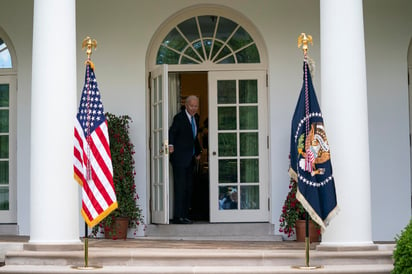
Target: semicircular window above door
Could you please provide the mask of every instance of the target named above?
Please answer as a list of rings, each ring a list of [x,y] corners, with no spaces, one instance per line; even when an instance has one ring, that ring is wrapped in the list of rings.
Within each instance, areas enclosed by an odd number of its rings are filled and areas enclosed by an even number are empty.
[[[163,40],[158,50],[156,58],[156,64],[200,64],[204,63],[225,64],[260,63],[260,57],[258,49],[251,35],[241,26],[231,20],[224,17],[212,15],[204,15],[202,16],[195,16],[180,23],[171,30]]]

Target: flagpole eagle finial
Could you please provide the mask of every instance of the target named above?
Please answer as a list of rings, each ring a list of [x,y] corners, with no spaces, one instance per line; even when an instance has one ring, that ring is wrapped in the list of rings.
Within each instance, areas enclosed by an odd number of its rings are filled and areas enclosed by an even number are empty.
[[[92,48],[96,49],[97,47],[97,42],[96,40],[91,38],[88,36],[83,40],[82,45],[82,49],[86,48],[87,59],[86,64],[89,63],[90,63],[93,68],[94,66],[92,62],[91,63],[90,57],[92,53]]]
[[[301,33],[299,37],[298,38],[298,47],[299,49],[302,45],[302,50],[306,53],[308,49],[308,44],[311,43],[309,44],[313,45],[312,36],[310,35],[306,35],[305,33]]]

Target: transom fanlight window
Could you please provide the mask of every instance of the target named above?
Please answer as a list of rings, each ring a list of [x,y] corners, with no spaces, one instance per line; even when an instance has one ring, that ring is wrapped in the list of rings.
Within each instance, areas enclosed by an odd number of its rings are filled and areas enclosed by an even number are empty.
[[[0,36],[0,69],[3,68],[12,68],[11,56],[7,46],[6,44]]]
[[[217,64],[258,63],[260,63],[260,56],[256,45],[253,39],[246,30],[238,24],[226,18],[220,16],[207,15],[193,17],[180,23],[167,34],[160,46],[157,55],[156,64],[201,64],[207,62]]]

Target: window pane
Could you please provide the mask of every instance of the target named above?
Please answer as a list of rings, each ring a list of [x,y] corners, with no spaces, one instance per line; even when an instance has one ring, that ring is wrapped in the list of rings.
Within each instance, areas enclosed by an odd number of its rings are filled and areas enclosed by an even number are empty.
[[[218,107],[218,130],[232,130],[236,129],[236,107]]]
[[[240,208],[243,209],[259,209],[259,187],[257,186],[241,186],[240,191],[241,192],[240,199]]]
[[[199,57],[191,47],[188,47],[184,53],[184,54],[189,56],[200,62],[201,61]],[[187,59],[190,61],[188,62],[196,63],[193,60]]]
[[[9,161],[0,161],[0,183],[1,185],[5,185],[9,184]]]
[[[157,149],[156,154],[160,154],[163,149],[163,130],[159,130],[158,135],[158,151]],[[162,161],[161,162],[162,164]],[[161,173],[161,170],[160,171]]]
[[[187,42],[186,41],[177,30],[175,27],[173,30],[169,32],[169,33],[163,41],[162,43],[170,47],[179,51],[181,51],[187,46]]]
[[[204,45],[206,52],[206,56],[207,58],[205,59],[209,59],[210,51],[211,51],[212,41],[211,39],[208,39],[204,40]]]
[[[193,46],[201,57],[204,59],[207,58],[204,55],[202,44],[200,40],[195,42],[194,41]]]
[[[260,63],[260,58],[259,53],[255,44],[253,44],[242,50],[236,53],[236,57],[238,61],[238,63]]]
[[[212,51],[211,58],[213,60],[220,49],[223,45],[222,43],[216,40],[215,39]]]
[[[216,16],[208,15],[206,16],[199,16],[198,18],[202,34],[203,38],[209,37],[209,38],[213,37],[213,35],[215,28],[217,20],[217,18]]]
[[[0,84],[0,107],[9,107],[9,84]]]
[[[217,93],[218,104],[235,104],[236,102],[236,80],[219,80],[217,83],[218,88]]]
[[[237,160],[235,159],[225,159],[223,160],[219,160],[218,163],[219,168],[218,169],[219,174],[218,179],[219,177],[219,183],[232,183],[237,182]]]
[[[239,83],[239,103],[257,103],[257,80],[240,80]]]
[[[215,61],[218,61],[223,58],[227,58],[229,56],[233,57],[232,52],[226,45],[215,59]],[[234,64],[234,61],[233,62]]]
[[[228,44],[234,50],[236,50],[253,42],[253,40],[247,32],[241,27],[236,31],[236,32],[232,38],[230,40]]]
[[[6,158],[6,160],[9,156],[9,136],[5,135],[1,136],[0,137],[0,158]]]
[[[163,196],[164,188],[164,182],[163,165],[163,160],[164,159],[160,158],[158,160],[159,165],[158,169],[159,173],[158,184],[159,182],[159,195],[157,200],[158,200],[159,205],[159,210],[163,210],[164,208],[164,199],[163,201],[164,194]]]
[[[159,126],[158,125],[158,114],[157,105],[154,105],[153,108],[153,121],[154,127],[156,130]]]
[[[240,156],[258,156],[259,151],[258,150],[258,134],[257,132],[254,132],[250,133],[240,133]]]
[[[0,188],[0,210],[9,210],[9,189],[7,188]]]
[[[257,106],[240,106],[239,109],[239,125],[240,129],[245,130],[250,129],[248,130],[254,129],[258,129],[258,111]]]
[[[231,64],[236,63],[235,59],[233,55],[230,55],[230,56],[218,62],[218,64]]]
[[[159,104],[159,112],[158,116],[159,124],[159,143],[160,147],[162,145],[163,135],[163,121],[162,114],[163,116],[162,112],[163,110],[161,106]]]
[[[163,80],[163,76],[161,75],[159,75],[158,78],[158,100],[161,101],[162,99],[163,92],[162,91],[163,86],[162,84]]]
[[[197,39],[199,39],[199,35],[197,26],[195,18],[191,18],[179,24],[178,27],[186,37],[189,41],[193,41]]]
[[[11,56],[8,49],[7,50],[7,46],[3,40],[3,39],[0,38],[0,68],[12,68]]]
[[[259,182],[259,163],[258,159],[241,159],[240,162],[240,181],[243,183],[252,183]]]
[[[238,209],[238,190],[236,186],[220,186],[219,189],[219,210],[223,210]]]
[[[177,53],[163,46],[160,46],[157,57],[157,59],[156,63],[159,64],[178,64],[178,62],[180,55]]]
[[[8,133],[9,131],[9,110],[0,110],[0,133]]]
[[[236,133],[219,133],[218,136],[218,155],[221,156],[236,156],[237,154],[237,142]]]
[[[216,38],[222,40],[224,43],[227,40],[237,26],[237,24],[230,20],[226,18],[221,17],[219,21],[218,32],[217,30]]]
[[[183,56],[180,62],[180,64],[197,64],[199,63],[194,61],[194,60],[184,57]]]

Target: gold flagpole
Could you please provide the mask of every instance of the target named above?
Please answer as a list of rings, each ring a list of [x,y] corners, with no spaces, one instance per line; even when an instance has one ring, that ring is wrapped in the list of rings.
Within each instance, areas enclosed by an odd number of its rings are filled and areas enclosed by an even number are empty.
[[[323,266],[310,266],[310,245],[309,224],[309,215],[307,211],[306,214],[306,223],[305,227],[306,231],[305,238],[305,266],[292,266],[293,268],[305,270],[309,270],[321,268]],[[301,33],[298,38],[298,48],[302,47],[305,62],[308,62],[308,57],[307,53],[308,49],[308,46],[309,42],[312,46],[313,45],[312,36],[310,35],[306,35],[305,33]]]
[[[84,266],[75,266],[71,267],[74,269],[83,270],[92,270],[98,268],[103,268],[100,266],[89,266],[88,257],[88,245],[89,247],[88,240],[88,226],[85,222],[84,248]],[[88,36],[83,40],[82,45],[82,49],[86,48],[87,59],[85,62],[86,66],[88,63],[93,70],[94,70],[94,65],[90,57],[92,53],[92,48],[96,49],[97,45],[97,41]]]

